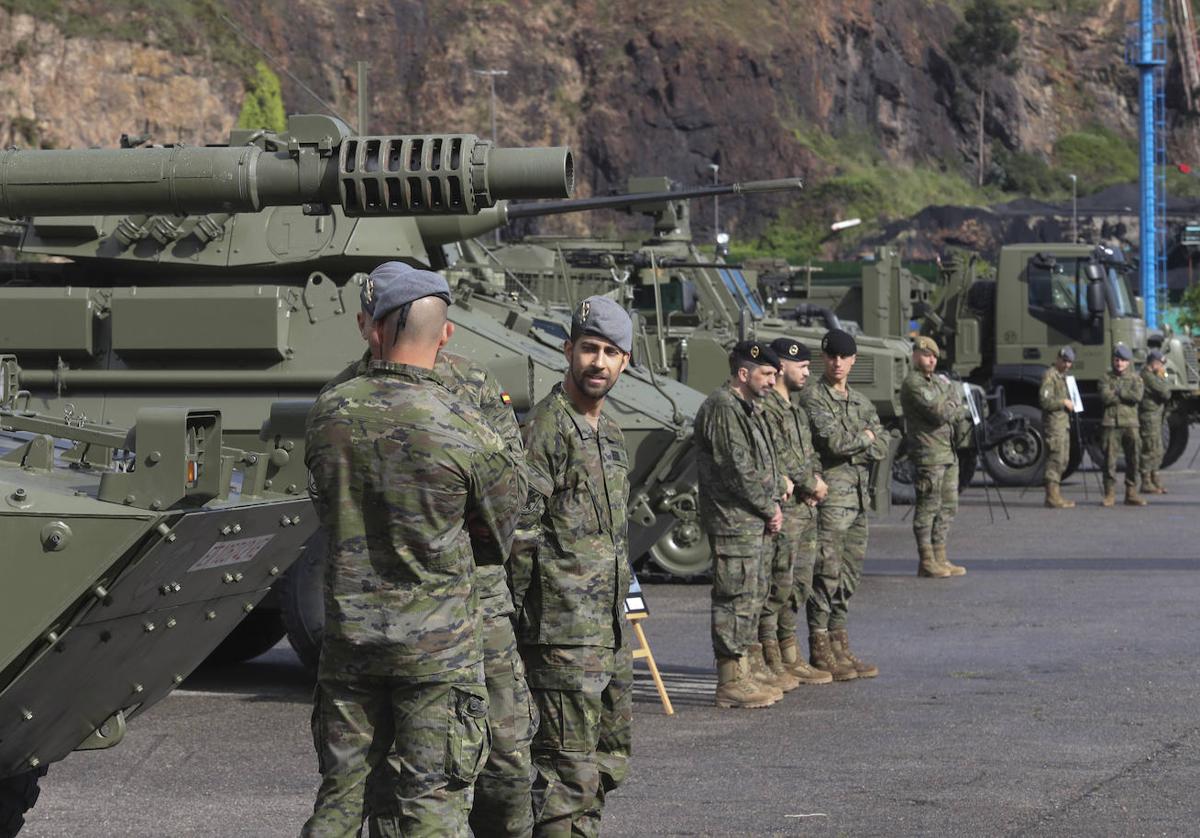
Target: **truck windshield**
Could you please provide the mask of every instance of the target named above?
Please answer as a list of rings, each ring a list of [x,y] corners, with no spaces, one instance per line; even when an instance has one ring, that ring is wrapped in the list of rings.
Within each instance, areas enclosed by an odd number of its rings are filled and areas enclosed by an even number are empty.
[[[1050,265],[1031,263],[1028,272],[1028,302],[1031,310],[1068,314],[1083,319],[1087,317],[1086,300],[1084,290],[1086,281],[1079,276],[1079,259],[1060,259]]]
[[[1126,276],[1113,267],[1108,267],[1106,273],[1107,296],[1112,309],[1113,317],[1132,317],[1136,315],[1136,311]]]
[[[762,319],[765,312],[764,307],[757,295],[750,287],[744,275],[740,270],[722,267],[717,270],[724,284],[741,308],[748,308],[755,319]]]

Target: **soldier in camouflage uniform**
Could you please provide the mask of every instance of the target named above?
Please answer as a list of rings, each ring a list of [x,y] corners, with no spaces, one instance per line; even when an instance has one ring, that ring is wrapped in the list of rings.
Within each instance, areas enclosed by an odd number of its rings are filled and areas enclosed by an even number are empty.
[[[831,673],[835,681],[877,676],[879,668],[856,657],[850,649],[847,628],[848,604],[860,580],[868,535],[867,510],[870,500],[870,463],[886,459],[891,441],[869,399],[848,386],[847,379],[856,359],[857,349],[853,336],[837,328],[827,333],[821,342],[825,368],[821,379],[804,390],[800,401],[809,417],[823,477],[828,485],[828,495],[818,507],[818,556],[808,611],[812,665]]]
[[[1074,412],[1074,403],[1070,396],[1066,378],[1075,360],[1075,352],[1071,346],[1063,346],[1058,352],[1053,366],[1047,369],[1041,381],[1039,393],[1044,438],[1047,450],[1044,478],[1045,488],[1045,506],[1049,508],[1074,508],[1075,502],[1062,498],[1060,490],[1061,479],[1069,461],[1070,447],[1070,420]]]
[[[787,493],[786,478],[779,469],[763,419],[761,402],[771,391],[781,362],[769,346],[745,340],[735,346],[730,356],[730,379],[706,399],[693,422],[699,469],[699,516],[708,535],[713,555],[711,632],[718,671],[716,706],[724,708],[756,708],[768,706],[783,696],[776,675],[765,668],[758,640],[758,624],[768,594],[770,559],[766,537],[781,531],[783,520],[781,501]]]
[[[930,336],[920,336],[914,340],[913,369],[902,382],[900,396],[907,427],[907,453],[916,470],[916,497],[913,515],[913,530],[919,553],[918,576],[940,578],[965,574],[965,568],[950,562],[946,555],[947,536],[958,507],[959,468],[956,443],[970,432],[970,412],[963,400],[961,388],[944,376],[935,373],[939,355],[937,343]]]
[[[1163,458],[1162,429],[1165,407],[1171,396],[1171,387],[1166,377],[1165,359],[1161,352],[1154,350],[1148,354],[1146,364],[1141,373],[1144,395],[1138,410],[1141,446],[1140,455],[1141,491],[1153,494],[1165,494],[1166,490],[1159,479],[1158,472]]]
[[[1138,406],[1144,395],[1143,381],[1132,369],[1132,353],[1128,346],[1119,343],[1114,348],[1111,368],[1101,379],[1099,388],[1104,411],[1102,422],[1102,441],[1105,454],[1103,506],[1114,507],[1118,458],[1123,450],[1125,458],[1125,505],[1144,506],[1146,502],[1138,495],[1139,459],[1139,433]]]
[[[316,401],[308,419],[306,462],[311,473],[314,503],[331,539],[325,594],[326,615],[313,713],[314,738],[323,780],[304,835],[354,835],[361,829],[365,785],[386,761],[392,763],[400,829],[407,835],[467,835],[472,785],[487,757],[490,737],[478,597],[474,588],[474,563],[501,563],[506,559],[519,509],[517,466],[505,445],[474,406],[450,393],[432,371],[437,353],[454,329],[445,318],[450,293],[442,276],[389,262],[373,271],[365,289],[380,359],[371,361],[366,374],[329,389]]]
[[[770,441],[783,471],[793,486],[791,495],[782,506],[784,517],[781,530],[768,539],[768,552],[772,553],[770,589],[758,628],[765,661],[773,671],[785,670],[802,684],[822,684],[832,682],[831,674],[811,667],[800,651],[796,635],[797,613],[806,615],[806,603],[811,592],[817,545],[817,522],[816,505],[827,495],[827,487],[819,473],[807,415],[792,399],[792,394],[802,391],[810,373],[811,354],[807,346],[790,338],[780,337],[769,345],[780,359],[781,367],[772,389],[763,399],[763,416]]]
[[[632,323],[626,311],[609,298],[591,297],[583,301],[573,316],[571,336],[563,348],[569,365],[563,381],[532,409],[523,428],[529,489],[512,562],[513,597],[519,618],[518,640],[541,723],[532,745],[533,760],[539,776],[534,789],[535,836],[598,835],[605,798],[626,778],[631,745],[632,661],[624,603],[630,584],[627,535],[628,456],[619,425],[602,411],[605,397],[629,362],[632,345]]]

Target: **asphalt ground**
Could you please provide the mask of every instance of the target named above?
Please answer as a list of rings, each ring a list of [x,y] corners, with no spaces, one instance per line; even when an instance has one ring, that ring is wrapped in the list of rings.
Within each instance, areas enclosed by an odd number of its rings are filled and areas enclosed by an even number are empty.
[[[1200,659],[1200,459],[1195,442],[1176,467],[1163,473],[1171,494],[1150,499],[1150,507],[1101,509],[1096,471],[1078,473],[1063,490],[1081,506],[1068,512],[1043,509],[1040,490],[1003,490],[1006,516],[995,493],[977,483],[966,491],[951,539],[951,556],[970,570],[964,578],[920,580],[906,507],[872,523],[865,580],[851,605],[851,637],[856,651],[882,669],[876,679],[799,689],[768,710],[719,711],[711,705],[715,676],[708,631],[708,586],[646,584],[651,617],[643,623],[677,711],[666,717],[643,666],[636,690],[634,756],[630,782],[611,797],[603,821],[608,835],[904,835],[1123,836],[1200,834]],[[131,724],[126,740],[112,751],[76,753],[50,770],[24,836],[295,835],[310,810],[318,779],[308,725],[311,682],[285,643],[250,664],[196,672],[177,692]]]

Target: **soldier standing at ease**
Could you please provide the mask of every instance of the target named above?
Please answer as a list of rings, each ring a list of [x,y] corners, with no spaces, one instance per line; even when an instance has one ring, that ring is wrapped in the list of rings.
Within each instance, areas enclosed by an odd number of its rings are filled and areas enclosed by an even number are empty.
[[[766,536],[780,532],[784,520],[780,502],[787,492],[786,479],[777,468],[776,459],[762,419],[761,401],[770,393],[781,363],[776,355],[767,345],[747,340],[735,345],[730,355],[730,379],[707,398],[693,421],[699,468],[699,513],[712,549],[711,633],[718,671],[715,705],[721,708],[762,708],[782,698],[781,679],[764,667],[757,627],[767,594],[769,558]]]
[[[1148,354],[1146,364],[1141,373],[1144,390],[1144,396],[1138,408],[1141,446],[1141,491],[1153,494],[1167,494],[1159,479],[1158,472],[1163,458],[1162,429],[1165,406],[1171,397],[1171,388],[1166,378],[1165,359],[1161,352],[1154,350]]]
[[[913,515],[913,530],[919,553],[918,576],[940,578],[965,574],[965,568],[950,562],[946,554],[946,539],[958,507],[959,468],[956,441],[969,431],[970,413],[963,401],[960,388],[945,377],[935,372],[939,356],[937,343],[931,337],[921,336],[914,339],[913,368],[902,383],[900,398],[907,425],[907,452],[916,469],[916,497]]]
[[[857,347],[853,336],[839,329],[829,331],[822,340],[824,367],[822,378],[805,389],[801,402],[809,416],[822,474],[829,488],[827,497],[818,507],[818,555],[808,613],[813,666],[831,673],[835,681],[877,676],[879,668],[856,657],[850,649],[847,626],[848,604],[860,580],[868,535],[867,510],[870,500],[870,463],[887,458],[889,439],[870,400],[847,385],[848,377],[856,359]]]
[[[399,829],[406,835],[467,835],[472,785],[489,751],[488,705],[482,670],[483,648],[473,565],[480,561],[504,561],[519,512],[516,466],[502,439],[490,429],[476,408],[450,393],[433,371],[437,354],[454,330],[445,317],[450,293],[441,275],[390,262],[373,271],[362,294],[370,309],[373,356],[366,373],[322,393],[309,414],[306,461],[312,477],[313,500],[331,539],[325,593],[325,621],[313,715],[314,740],[322,773],[321,788],[303,835],[352,835],[362,828],[364,790],[370,777],[376,782],[389,762]]]
[[[1138,408],[1144,393],[1143,381],[1132,369],[1132,352],[1126,345],[1119,343],[1114,347],[1111,369],[1105,373],[1100,382],[1099,389],[1104,410],[1102,422],[1102,438],[1105,456],[1104,471],[1104,495],[1102,506],[1114,507],[1118,457],[1123,451],[1125,458],[1125,505],[1143,506],[1147,503],[1138,495],[1139,461],[1139,431]]]
[[[519,620],[518,638],[533,695],[542,720],[531,750],[539,776],[534,791],[535,836],[598,835],[605,798],[626,778],[631,745],[632,697],[632,661],[624,603],[630,584],[627,535],[628,461],[623,435],[617,423],[602,411],[605,397],[629,362],[632,345],[632,321],[623,308],[609,298],[594,296],[583,301],[572,317],[571,334],[563,349],[569,365],[563,381],[531,410],[524,428],[529,492],[512,561],[513,597]]]
[[[779,358],[781,366],[772,389],[763,400],[763,417],[769,438],[782,470],[793,484],[792,496],[782,505],[784,516],[782,530],[768,539],[768,552],[772,554],[770,589],[759,623],[759,635],[766,664],[777,673],[784,670],[803,684],[831,683],[832,675],[809,665],[800,651],[796,634],[796,613],[806,614],[806,603],[811,592],[817,541],[816,504],[825,498],[828,488],[819,473],[807,415],[790,397],[803,389],[810,375],[811,353],[806,345],[782,336],[769,345]]]
[[[533,773],[530,748],[538,717],[531,700],[514,633],[512,599],[505,565],[477,556],[475,581],[483,623],[484,665],[492,743],[488,758],[476,780],[469,824],[476,838],[529,836],[533,826],[531,792]],[[505,444],[517,467],[514,493],[524,500],[527,490],[522,435],[508,396],[486,367],[444,349],[438,352],[434,371],[450,391],[475,406]],[[366,791],[366,806],[375,823],[373,838],[401,835],[390,771],[384,770],[373,775]],[[360,293],[361,311],[357,316],[360,333],[369,346],[363,357],[326,384],[321,392],[366,373],[373,356],[378,354],[377,330],[373,328],[374,299],[367,299],[365,283]],[[402,263],[393,263],[398,271],[413,270]]]
[[[1048,369],[1043,376],[1039,392],[1044,437],[1047,453],[1044,475],[1045,491],[1045,506],[1049,508],[1074,508],[1075,502],[1062,498],[1060,490],[1060,483],[1069,459],[1070,445],[1070,419],[1074,411],[1074,403],[1070,396],[1066,378],[1075,360],[1075,352],[1071,346],[1064,346],[1059,349],[1053,366]]]

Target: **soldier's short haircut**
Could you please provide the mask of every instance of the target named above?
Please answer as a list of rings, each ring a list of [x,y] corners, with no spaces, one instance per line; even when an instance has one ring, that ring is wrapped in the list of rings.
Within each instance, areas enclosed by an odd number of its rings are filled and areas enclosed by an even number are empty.
[[[450,301],[439,294],[414,300],[396,308],[385,317],[384,340],[390,333],[392,346],[410,342],[415,343],[436,342],[446,321],[446,311]],[[431,303],[435,300],[441,304]]]

